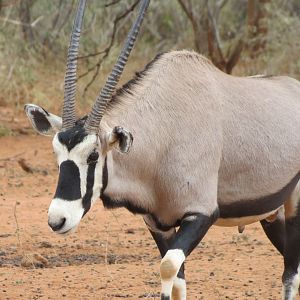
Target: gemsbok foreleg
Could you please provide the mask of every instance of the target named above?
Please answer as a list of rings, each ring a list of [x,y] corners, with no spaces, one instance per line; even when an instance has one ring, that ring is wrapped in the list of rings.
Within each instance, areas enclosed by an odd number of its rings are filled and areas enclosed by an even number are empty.
[[[175,227],[165,231],[163,231],[157,228],[151,216],[144,216],[144,220],[160,252],[162,259],[169,249],[175,237],[176,233]],[[180,268],[178,272],[176,277],[174,278],[172,292],[172,300],[186,300],[186,285],[184,273],[184,262]]]
[[[284,209],[280,209],[277,216],[275,220],[271,220],[265,219],[260,222],[265,233],[271,242],[279,252],[280,254],[284,255],[285,232],[285,222]]]
[[[284,259],[284,270],[282,278],[283,286],[283,300],[294,300],[296,295],[298,291],[300,280],[300,273],[299,275],[300,267],[299,268],[300,260],[300,211],[299,200],[292,197],[290,200],[285,203],[285,236]]]
[[[170,300],[174,281],[180,269],[186,258],[199,243],[202,239],[208,230],[218,217],[218,213],[215,213],[209,216],[204,215],[200,213],[196,213],[194,214],[190,214],[182,219],[180,227],[173,240],[171,243],[170,248],[162,259],[160,268],[161,282],[162,285],[161,290],[161,300]]]

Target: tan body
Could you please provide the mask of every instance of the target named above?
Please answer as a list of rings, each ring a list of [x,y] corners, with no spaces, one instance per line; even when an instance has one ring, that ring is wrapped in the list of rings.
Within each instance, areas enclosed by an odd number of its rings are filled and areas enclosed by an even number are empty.
[[[62,119],[33,104],[24,105],[25,111],[34,128],[41,134],[54,134],[52,143],[59,168],[59,175],[57,188],[48,210],[48,224],[56,233],[65,234],[74,230],[99,196],[106,208],[126,207],[132,212],[141,214],[162,256],[160,268],[161,284],[161,300],[186,300],[186,285],[184,277],[184,261],[202,239],[213,224],[225,226],[238,226],[241,232],[244,225],[259,220],[267,236],[284,258],[284,271],[282,277],[284,300],[294,300],[300,284],[300,213],[299,200],[300,156],[300,82],[287,77],[277,77],[265,78],[261,76],[242,78],[227,75],[218,70],[205,58],[193,52],[185,51],[175,51],[164,54],[151,62],[145,70],[115,93],[116,88],[136,39],[151,0],[142,0],[139,11],[116,62],[87,117],[76,121],[75,103],[77,62],[80,34],[87,0],[78,0],[68,51],[65,77]]]
[[[205,58],[193,52],[175,51],[164,54],[153,61],[136,79],[119,90],[111,100],[112,82],[116,85],[113,74],[108,79],[104,93],[95,104],[87,120],[84,119],[65,129],[64,122],[75,122],[73,118],[60,118],[33,104],[25,105],[25,111],[35,129],[44,135],[54,131],[53,146],[60,168],[57,190],[48,210],[48,223],[54,231],[62,234],[75,230],[83,216],[100,195],[105,206],[109,208],[124,206],[133,212],[142,214],[162,256],[160,268],[161,282],[161,299],[186,300],[186,288],[183,265],[185,259],[198,244],[212,225],[229,226],[238,226],[241,233],[245,225],[259,221],[271,242],[284,257],[283,288],[283,300],[295,300],[300,281],[300,196],[300,82],[288,77],[236,77],[225,74],[217,69]],[[106,110],[107,98],[110,102]],[[71,107],[65,102],[67,108]]]
[[[121,125],[133,133],[134,141],[130,152],[126,157],[112,150],[113,163],[108,158],[108,171],[110,178],[106,193],[114,199],[125,198],[155,214],[163,224],[172,225],[186,213],[197,211],[209,216],[221,204],[227,204],[264,197],[277,192],[287,185],[300,170],[300,83],[292,78],[284,77],[263,78],[259,77],[236,77],[225,74],[217,69],[205,58],[195,53],[186,51],[179,51],[163,54],[137,83],[130,87],[130,94],[125,93],[118,98],[120,109],[116,106],[110,109],[104,119],[110,127]],[[225,226],[251,223],[248,218],[243,222],[229,224],[220,219],[219,224]],[[254,217],[253,221],[265,218],[266,213],[259,217]]]

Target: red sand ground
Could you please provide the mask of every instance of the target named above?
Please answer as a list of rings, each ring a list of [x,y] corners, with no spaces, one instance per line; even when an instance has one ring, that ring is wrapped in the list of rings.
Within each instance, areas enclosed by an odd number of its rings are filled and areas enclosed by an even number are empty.
[[[111,211],[104,210],[100,200],[93,208],[81,223],[77,233],[69,236],[59,236],[51,232],[47,224],[47,209],[55,189],[57,177],[57,169],[51,146],[51,138],[34,135],[24,118],[12,120],[11,112],[1,109],[0,120],[7,122],[14,128],[15,136],[0,138],[0,299],[118,299],[122,298],[135,299],[159,299],[160,282],[158,273],[160,260],[157,249],[140,217],[134,216],[122,209]],[[236,228],[225,228],[213,227],[202,242],[187,260],[186,269],[188,292],[188,299],[281,299],[281,285],[282,259],[265,236],[258,223],[245,228],[244,234],[239,234]],[[37,261],[34,267],[30,261],[33,254],[48,260]],[[34,173],[27,173],[20,167],[20,158]],[[20,266],[26,262],[28,267]]]

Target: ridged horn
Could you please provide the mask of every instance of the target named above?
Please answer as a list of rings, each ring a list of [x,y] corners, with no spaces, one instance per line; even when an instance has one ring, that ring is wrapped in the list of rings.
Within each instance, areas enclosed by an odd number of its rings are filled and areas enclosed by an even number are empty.
[[[77,60],[79,47],[79,43],[81,30],[85,8],[86,0],[79,0],[78,2],[76,14],[73,25],[67,57],[66,71],[65,75],[64,84],[64,99],[62,115],[62,126],[63,130],[71,129],[75,124],[76,119],[75,112],[76,81],[77,65]]]
[[[97,98],[90,113],[86,122],[84,126],[87,132],[92,133],[98,132],[99,125],[105,111],[108,103],[111,99],[113,93],[115,89],[126,64],[131,51],[134,45],[147,9],[151,0],[143,0],[137,18],[132,26],[122,50],[110,74],[107,79],[105,84]]]

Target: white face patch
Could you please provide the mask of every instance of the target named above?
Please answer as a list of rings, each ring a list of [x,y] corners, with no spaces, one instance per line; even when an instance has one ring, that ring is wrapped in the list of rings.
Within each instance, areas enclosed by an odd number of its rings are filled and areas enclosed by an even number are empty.
[[[63,200],[58,198],[52,200],[48,212],[48,222],[52,224],[59,224],[63,218],[65,221],[64,226],[56,232],[59,233],[65,233],[78,226],[84,212],[82,205],[82,201],[81,199],[70,201]]]
[[[77,227],[85,211],[83,203],[83,198],[85,197],[88,185],[92,188],[92,192],[88,199],[91,203],[91,205],[99,198],[102,185],[102,161],[101,152],[99,148],[100,142],[95,134],[87,135],[81,142],[76,145],[69,151],[66,146],[59,141],[57,133],[53,140],[53,147],[57,157],[58,166],[67,161],[72,161],[77,167],[79,171],[80,189],[81,198],[77,199],[64,199],[64,192],[60,192],[57,198],[53,199],[50,205],[48,213],[48,221],[52,228],[62,223],[62,220],[65,220],[63,225],[60,229],[55,229],[55,232],[60,233],[65,233]],[[95,163],[95,168],[91,169],[87,162],[89,155],[96,150],[99,154],[98,162]],[[86,183],[89,177],[90,182]],[[72,185],[68,188],[72,189]]]

